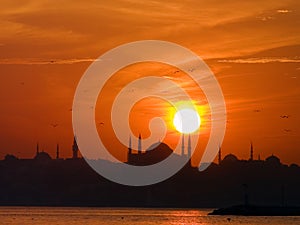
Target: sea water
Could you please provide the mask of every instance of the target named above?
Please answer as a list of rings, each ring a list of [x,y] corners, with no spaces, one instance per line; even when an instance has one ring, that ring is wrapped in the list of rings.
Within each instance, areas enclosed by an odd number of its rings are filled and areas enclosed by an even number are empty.
[[[41,225],[56,225],[60,224],[69,225],[85,225],[89,224],[96,225],[155,225],[213,225],[211,224],[220,225],[230,224],[233,225],[241,224],[254,225],[265,225],[269,224],[276,225],[300,225],[300,217],[285,217],[277,216],[273,217],[229,216],[208,216],[207,214],[214,209],[156,209],[134,208],[93,208],[49,207],[0,207],[0,224]]]

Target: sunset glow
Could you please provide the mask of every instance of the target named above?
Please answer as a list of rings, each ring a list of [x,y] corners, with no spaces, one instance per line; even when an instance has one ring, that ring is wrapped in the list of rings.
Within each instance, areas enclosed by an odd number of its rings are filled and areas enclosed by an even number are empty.
[[[272,154],[279,156],[284,163],[300,163],[299,145],[300,101],[299,77],[300,67],[299,1],[196,1],[151,1],[143,2],[132,0],[77,2],[66,0],[61,3],[46,1],[28,0],[30,1],[3,1],[1,5],[0,59],[1,121],[0,133],[2,138],[0,158],[4,158],[6,154],[12,154],[22,158],[33,158],[36,144],[39,141],[41,149],[55,157],[56,146],[59,142],[62,157],[70,157],[73,138],[72,123],[72,105],[75,91],[79,81],[84,73],[97,58],[109,50],[125,43],[141,40],[165,40],[184,46],[199,55],[213,72],[221,87],[226,103],[227,116],[226,133],[222,147],[223,154],[233,153],[241,158],[248,158],[249,139],[254,142],[254,158],[265,158]],[[198,113],[201,119],[201,127],[195,132],[201,132],[201,141],[193,158],[193,162],[198,162],[207,142],[207,137],[211,129],[210,110],[206,97],[185,72],[174,67],[160,63],[147,62],[140,64],[134,64],[116,72],[100,94],[95,110],[95,119],[99,136],[120,160],[126,160],[128,148],[117,140],[110,123],[110,110],[114,99],[118,93],[127,83],[139,78],[149,76],[158,76],[177,82],[191,97],[199,108]],[[149,121],[154,117],[158,116],[163,118],[168,129],[165,137],[162,141],[173,147],[180,137],[173,124],[173,120],[177,110],[170,105],[158,99],[144,99],[134,106],[131,112],[129,123],[133,133],[137,138],[140,132],[143,139],[150,136]],[[141,91],[135,88],[131,94]],[[164,91],[169,92],[170,87],[166,87]],[[153,87],[164,84],[152,84]]]
[[[181,132],[179,133],[189,134],[194,132],[199,129],[201,121],[199,116],[197,112],[195,110],[191,109],[181,109],[175,114],[174,118],[173,123],[177,131]]]

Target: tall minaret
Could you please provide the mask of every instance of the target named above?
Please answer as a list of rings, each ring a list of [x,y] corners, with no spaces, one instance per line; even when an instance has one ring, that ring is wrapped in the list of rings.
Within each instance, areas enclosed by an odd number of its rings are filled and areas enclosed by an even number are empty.
[[[59,159],[59,144],[57,144],[56,151],[56,159]]]
[[[141,138],[141,134],[139,134],[138,145],[138,154],[142,154],[142,145]]]
[[[218,159],[218,164],[220,165],[222,160],[221,155],[221,146],[219,146]]]
[[[129,137],[128,151],[127,158],[127,162],[130,163],[131,161],[132,156],[131,158],[132,152],[132,147],[131,134]]]
[[[76,159],[78,158],[78,149],[79,151],[78,146],[76,141],[76,137],[74,136],[73,144],[72,147],[73,153],[73,157],[71,158]]]
[[[253,145],[251,140],[250,151],[250,159],[248,160],[253,161]]]
[[[182,134],[182,144],[181,149],[182,147],[181,151],[181,155],[184,156],[184,149],[185,151],[184,147],[185,149],[184,142],[184,134]]]
[[[129,141],[128,150],[128,154],[131,155],[132,153],[132,147],[131,136],[129,136]]]
[[[188,140],[188,145],[187,149],[188,153],[187,154],[189,155],[187,155],[190,161],[191,161],[191,142],[190,135],[189,133]]]

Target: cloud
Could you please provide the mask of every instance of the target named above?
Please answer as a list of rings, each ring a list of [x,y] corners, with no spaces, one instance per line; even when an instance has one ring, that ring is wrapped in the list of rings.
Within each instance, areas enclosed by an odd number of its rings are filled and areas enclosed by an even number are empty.
[[[76,57],[95,56],[105,50],[130,41],[146,39],[161,39],[176,42],[210,57],[223,57],[227,54],[231,56],[245,52],[250,52],[270,47],[275,47],[284,43],[295,44],[298,34],[296,30],[298,26],[298,8],[297,1],[285,2],[277,0],[273,1],[238,1],[234,0],[222,1],[199,1],[193,0],[183,1],[175,0],[170,2],[153,0],[142,3],[136,0],[94,1],[88,3],[76,2],[68,0],[64,1],[65,7],[61,8],[61,3],[55,3],[48,1],[29,0],[21,3],[3,3],[0,19],[1,30],[0,35],[0,42],[8,46],[0,52],[0,56],[5,57],[9,54],[13,57],[19,57],[20,53],[27,57],[41,57],[46,56],[61,58],[76,54]],[[276,9],[281,10],[294,9],[287,15],[281,16],[276,13]],[[272,17],[276,18],[263,23],[257,21],[260,15],[262,19]]]
[[[284,13],[282,14],[287,13],[293,12],[291,11],[293,10],[283,9],[279,9],[278,8],[277,13]]]
[[[220,63],[230,63],[247,64],[261,64],[278,62],[279,63],[300,63],[300,57],[296,57],[292,58],[284,57],[273,58],[269,57],[270,58],[265,57],[267,58],[249,58],[231,59],[221,59],[217,61]]]
[[[96,61],[99,59],[87,58],[83,58],[79,59],[73,58],[75,59],[0,59],[0,65],[49,65],[56,64],[60,65],[67,64],[73,64],[77,63],[92,62]]]

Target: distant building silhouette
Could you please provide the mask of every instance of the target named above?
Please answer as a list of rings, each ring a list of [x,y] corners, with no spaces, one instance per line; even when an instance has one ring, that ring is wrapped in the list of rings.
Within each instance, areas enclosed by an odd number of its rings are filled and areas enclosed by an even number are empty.
[[[78,153],[79,149],[77,144],[76,137],[74,136],[72,148],[73,152],[73,157],[71,158],[75,159],[78,159]]]
[[[34,159],[40,161],[47,161],[52,159],[51,156],[46,152],[42,151],[40,152],[36,155]]]
[[[56,153],[56,159],[59,159],[59,144],[57,144]]]
[[[181,161],[186,159],[186,157],[190,157],[189,158],[187,165],[188,167],[192,167],[191,160],[191,139],[189,134],[188,138],[187,155],[183,153],[185,149],[184,142],[184,135],[182,135],[181,151],[181,155],[179,155],[175,154],[171,148],[166,144],[159,141],[159,142],[152,144],[149,148],[144,151],[142,151],[142,143],[141,134],[139,134],[138,141],[138,153],[133,153],[132,148],[132,144],[131,135],[129,138],[128,148],[127,161],[128,164],[141,166],[150,165],[157,163],[167,158],[169,155],[174,154],[177,159]]]
[[[250,145],[250,158],[240,159],[232,154],[228,154],[222,160],[221,145],[217,157],[219,164],[212,163],[205,171],[199,172],[197,168],[192,168],[190,162],[173,176],[163,182],[144,187],[132,187],[114,183],[97,174],[83,159],[78,157],[79,151],[75,137],[69,149],[71,158],[60,158],[60,145],[56,144],[56,158],[54,149],[53,160],[48,153],[40,149],[39,142],[33,150],[33,157],[29,159],[19,159],[15,156],[9,154],[5,156],[4,160],[0,160],[0,178],[1,182],[0,205],[42,205],[65,206],[93,206],[152,207],[222,207],[227,205],[244,203],[246,205],[261,204],[289,206],[294,205],[300,205],[299,182],[300,167],[294,163],[289,166],[282,164],[277,156],[272,155],[263,160],[253,160],[253,144]],[[191,153],[191,137],[188,137],[187,152],[185,154],[184,137],[181,145],[181,154],[177,154],[166,144],[159,141],[148,148],[138,153],[132,149],[132,140],[129,135],[128,158],[126,163],[137,166],[151,165],[166,159],[169,155],[174,154],[175,160],[186,160],[187,155]],[[137,145],[141,151],[142,139],[140,134]],[[112,167],[117,164],[100,159],[98,163],[112,163]]]
[[[250,159],[248,160],[253,161],[253,144],[251,140],[250,149]]]
[[[15,161],[19,159],[15,156],[11,154],[7,154],[6,156],[5,154],[4,161]]]
[[[266,158],[266,163],[270,164],[268,165],[276,166],[280,166],[281,164],[280,159],[272,154],[272,155]]]
[[[139,134],[138,143],[138,154],[142,154],[142,145],[141,134]]]
[[[181,155],[184,156],[185,155],[185,151],[184,140],[184,134],[182,134],[182,138],[181,149]]]
[[[221,163],[221,164],[226,163],[228,164],[229,162],[229,164],[239,162],[239,160],[236,156],[232,154],[229,154],[225,156]]]
[[[189,133],[188,140],[187,155],[187,156],[189,160],[190,165],[191,163],[191,142],[190,135]]]
[[[128,159],[132,153],[132,143],[131,136],[129,136],[129,140],[128,151]]]
[[[36,154],[34,158],[35,160],[44,161],[50,160],[52,159],[50,155],[46,152],[42,151],[44,150],[40,151],[39,147],[39,143],[37,143],[36,148]]]

